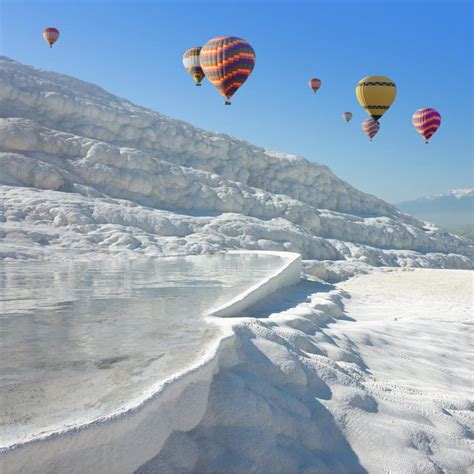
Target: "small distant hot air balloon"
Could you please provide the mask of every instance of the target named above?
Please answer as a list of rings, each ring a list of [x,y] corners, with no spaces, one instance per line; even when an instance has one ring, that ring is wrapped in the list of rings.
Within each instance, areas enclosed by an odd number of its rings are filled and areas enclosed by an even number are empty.
[[[344,112],[343,115],[343,117],[347,123],[352,119],[352,113],[350,112]]]
[[[43,37],[47,44],[52,48],[53,44],[58,40],[60,34],[58,29],[57,29],[53,27],[48,27],[43,30]]]
[[[200,47],[193,47],[185,51],[183,55],[183,64],[185,68],[188,72],[193,78],[196,86],[201,86],[201,82],[205,76],[200,64],[199,56],[202,48]]]
[[[396,96],[396,85],[390,78],[383,76],[367,76],[360,80],[356,87],[356,96],[360,104],[372,118],[377,121],[389,108],[394,101]]]
[[[420,108],[413,114],[412,121],[415,128],[425,140],[425,143],[428,143],[428,141],[431,137],[437,130],[441,123],[441,116],[437,110],[430,108]]]
[[[209,40],[203,47],[200,53],[200,65],[206,77],[217,89],[226,98],[225,105],[231,105],[230,99],[249,77],[252,72],[256,62],[256,55],[251,45],[243,39],[235,37],[226,36],[222,36]]]
[[[312,89],[314,94],[315,94],[320,87],[321,85],[321,80],[317,78],[313,78],[308,81],[308,86]]]
[[[378,132],[380,128],[380,124],[376,121],[372,119],[367,119],[362,122],[362,129],[365,134],[366,134],[370,141],[372,141],[372,139]]]

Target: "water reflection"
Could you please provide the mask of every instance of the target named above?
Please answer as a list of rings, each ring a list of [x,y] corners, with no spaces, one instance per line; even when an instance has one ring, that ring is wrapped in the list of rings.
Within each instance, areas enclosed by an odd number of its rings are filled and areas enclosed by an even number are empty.
[[[61,263],[9,262],[0,264],[0,445],[22,440],[25,436],[91,419],[119,408],[148,389],[154,384],[189,365],[206,350],[210,343],[220,336],[217,326],[203,322],[203,315],[212,308],[224,303],[272,272],[282,263],[279,257],[253,254],[241,254],[131,260],[101,260],[93,262],[66,261]]]

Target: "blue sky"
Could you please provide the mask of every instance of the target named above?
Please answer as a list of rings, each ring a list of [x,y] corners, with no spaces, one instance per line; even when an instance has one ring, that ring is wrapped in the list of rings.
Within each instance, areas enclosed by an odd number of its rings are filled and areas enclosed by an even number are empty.
[[[472,35],[473,7],[471,1],[290,1],[142,1],[43,1],[0,0],[0,53],[15,60],[68,74],[98,84],[111,92],[168,115],[207,129],[218,130],[265,147],[302,155],[311,160],[326,164],[339,176],[359,188],[392,202],[443,192],[452,187],[473,187],[473,44]],[[253,45],[257,55],[257,63],[253,74],[235,96],[231,107],[224,107],[223,99],[208,82],[198,89],[184,70],[181,61],[183,50],[224,34],[243,37]],[[359,125],[367,116],[355,99],[354,86],[361,77],[372,74],[387,75],[397,83],[398,95],[392,107],[381,120],[381,130],[372,142],[368,142]],[[443,123],[429,145],[425,145],[410,123],[412,112],[421,107],[434,107],[441,112]],[[51,51],[40,37],[45,26],[57,26],[63,35]],[[314,97],[307,86],[307,79],[318,76],[323,82],[320,90]],[[340,116],[346,110],[353,111],[354,119],[347,125]]]

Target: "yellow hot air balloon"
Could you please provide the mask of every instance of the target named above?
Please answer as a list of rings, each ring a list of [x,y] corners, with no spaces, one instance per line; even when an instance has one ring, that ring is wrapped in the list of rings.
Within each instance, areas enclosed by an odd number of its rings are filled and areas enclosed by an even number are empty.
[[[367,76],[360,80],[357,85],[355,90],[357,99],[361,105],[372,118],[376,121],[387,111],[396,98],[396,85],[390,78],[383,76]]]

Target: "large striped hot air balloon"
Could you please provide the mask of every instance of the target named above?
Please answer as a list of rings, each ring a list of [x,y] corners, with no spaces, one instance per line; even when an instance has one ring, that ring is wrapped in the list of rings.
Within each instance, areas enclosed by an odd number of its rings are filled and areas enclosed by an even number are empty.
[[[321,85],[321,80],[317,78],[313,78],[308,81],[308,85],[313,91],[315,94],[320,87]]]
[[[43,37],[47,44],[52,48],[53,44],[56,42],[60,35],[59,30],[53,27],[48,27],[43,30]]]
[[[378,122],[373,119],[367,119],[362,122],[362,129],[365,134],[366,134],[370,141],[372,141],[372,139],[378,132],[380,128],[380,126],[379,122]]]
[[[343,115],[344,120],[348,123],[352,118],[352,113],[350,112],[344,112]]]
[[[441,116],[437,110],[430,108],[420,108],[413,114],[412,121],[415,128],[425,140],[425,143],[428,143],[428,141],[431,137],[437,130],[441,123]]]
[[[383,76],[367,76],[360,80],[356,87],[356,97],[361,105],[372,118],[377,121],[389,108],[396,98],[396,85],[390,78]]]
[[[231,105],[230,99],[243,84],[252,72],[256,62],[256,55],[251,45],[246,41],[240,38],[227,36],[223,36],[212,39],[206,43],[202,49],[200,55],[200,65],[208,79],[226,99],[225,105]]]
[[[200,60],[199,58],[202,47],[192,47],[185,51],[183,55],[183,64],[185,68],[188,72],[193,78],[196,86],[201,86],[201,82],[204,77],[204,73],[200,65]]]

